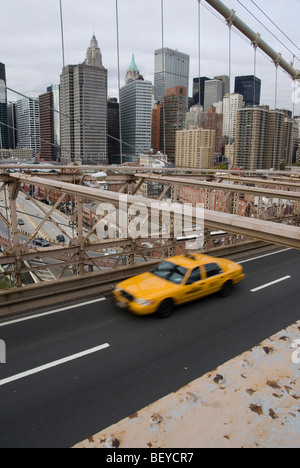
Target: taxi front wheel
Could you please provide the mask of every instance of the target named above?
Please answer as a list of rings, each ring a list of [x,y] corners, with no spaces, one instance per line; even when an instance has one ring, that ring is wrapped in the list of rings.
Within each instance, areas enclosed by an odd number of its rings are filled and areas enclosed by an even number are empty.
[[[160,318],[165,318],[169,317],[172,313],[174,309],[174,303],[172,299],[165,299],[160,305],[157,312],[157,316]]]

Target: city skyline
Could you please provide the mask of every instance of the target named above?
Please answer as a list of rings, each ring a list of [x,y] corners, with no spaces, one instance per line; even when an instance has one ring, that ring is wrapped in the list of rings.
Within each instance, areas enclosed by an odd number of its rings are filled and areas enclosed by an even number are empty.
[[[62,60],[59,9],[59,1],[46,14],[45,6],[35,0],[25,0],[21,4],[13,0],[1,6],[3,22],[0,33],[0,42],[6,46],[1,49],[0,61],[6,65],[7,86],[27,96],[39,96],[52,84],[57,84],[62,70]],[[99,3],[94,0],[86,0],[84,12],[77,1],[63,0],[65,51],[65,65],[77,64],[84,61],[86,43],[95,31],[102,54],[103,63],[108,72],[108,96],[118,97],[116,30],[115,21],[115,4],[110,0],[103,0]],[[123,81],[132,52],[145,79],[154,82],[154,50],[161,48],[161,21],[160,0],[149,1],[146,16],[144,6],[135,0],[128,0],[126,4],[119,2],[120,45],[120,56],[121,80]],[[191,56],[189,94],[192,94],[192,79],[198,76],[198,40],[197,17],[198,6],[196,0],[189,0],[184,9],[180,0],[164,0],[165,34],[165,47],[176,49]],[[228,27],[202,5],[201,11],[202,23],[201,44],[201,76],[227,75],[229,70],[228,55]],[[259,4],[295,42],[297,39],[297,15],[300,11],[299,1],[288,0],[290,7],[289,12],[280,10],[282,2],[275,0],[270,11],[270,2],[263,0]],[[248,42],[233,33],[232,38],[232,88],[235,76],[253,74],[254,60],[254,53]],[[271,64],[270,60],[258,53],[256,75],[263,80],[261,103],[275,107],[275,66]],[[256,21],[247,12],[236,0],[226,0],[226,5],[230,8],[234,8],[239,16],[243,19],[288,60],[292,60],[291,54],[280,44]],[[278,107],[292,109],[292,80],[279,69],[278,78]],[[30,14],[33,25],[33,37],[24,18]],[[284,38],[283,42],[289,46],[299,57],[300,52]],[[19,96],[8,93],[8,100],[18,100]],[[266,25],[277,35],[281,36],[271,23]],[[295,113],[300,115],[300,104],[295,105]],[[294,66],[300,69],[300,63],[296,57]],[[254,9],[255,15],[262,20],[259,11]],[[250,0],[245,0],[244,5],[250,8]]]

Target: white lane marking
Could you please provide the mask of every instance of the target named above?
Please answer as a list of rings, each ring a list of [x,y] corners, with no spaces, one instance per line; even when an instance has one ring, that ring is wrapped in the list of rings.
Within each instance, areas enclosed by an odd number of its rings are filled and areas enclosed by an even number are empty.
[[[292,250],[292,248],[288,248],[283,250],[282,250],[275,252],[274,252],[260,256],[245,260],[238,262],[237,263],[241,264],[246,263],[257,260],[271,256],[286,252]]]
[[[38,367],[16,375],[0,380],[0,386],[2,386],[10,383],[24,378],[35,374],[40,373],[51,368],[64,364],[71,361],[76,360],[88,355],[96,353],[111,346],[107,343],[97,347],[87,350],[59,360]]]
[[[54,310],[47,312],[17,319],[10,321],[0,323],[0,327],[4,327],[13,324],[25,321],[31,320],[49,315],[55,314],[56,313],[65,311],[81,307],[99,302],[101,302],[106,300],[106,298],[100,298],[86,302],[81,303]]]
[[[281,278],[272,282],[268,283],[256,288],[251,290],[251,292],[256,292],[269,287],[278,283],[285,281],[292,278],[290,277],[292,276],[288,276]]]

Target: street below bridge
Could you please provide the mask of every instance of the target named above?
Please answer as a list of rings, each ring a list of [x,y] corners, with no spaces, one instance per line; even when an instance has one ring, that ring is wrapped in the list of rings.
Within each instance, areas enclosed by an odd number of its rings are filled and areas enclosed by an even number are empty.
[[[110,296],[88,300],[83,303],[58,309],[55,303],[55,295],[47,313],[0,323],[0,339],[6,343],[6,364],[0,364],[0,448],[35,447],[70,447],[128,416],[185,385],[258,344],[265,339],[299,320],[299,273],[300,251],[278,248],[276,252],[242,259],[247,279],[233,291],[232,295],[226,298],[215,296],[181,307],[168,319],[160,320],[155,317],[137,317],[116,308]]]

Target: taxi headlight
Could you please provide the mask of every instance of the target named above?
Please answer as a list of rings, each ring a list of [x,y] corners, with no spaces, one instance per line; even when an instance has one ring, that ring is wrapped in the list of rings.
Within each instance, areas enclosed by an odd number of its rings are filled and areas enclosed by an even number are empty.
[[[136,303],[140,305],[145,306],[153,305],[154,303],[154,301],[150,301],[141,299],[136,299]]]

